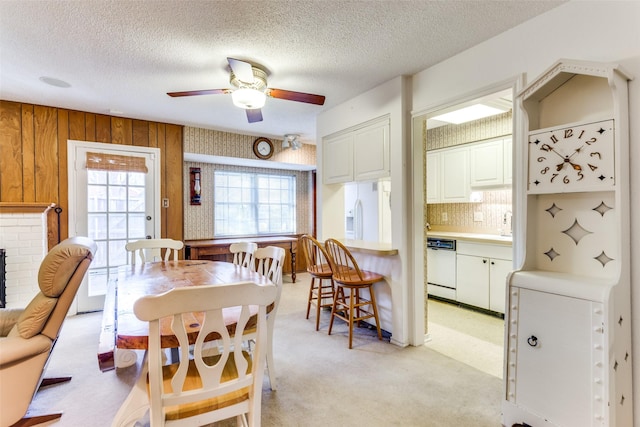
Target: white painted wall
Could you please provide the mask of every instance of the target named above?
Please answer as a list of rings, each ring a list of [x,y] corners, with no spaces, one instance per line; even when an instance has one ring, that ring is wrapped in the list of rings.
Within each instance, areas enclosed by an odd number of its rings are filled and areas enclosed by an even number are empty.
[[[418,74],[413,77],[413,112],[427,111],[438,105],[449,104],[457,98],[465,98],[467,94],[524,73],[531,81],[561,58],[591,61],[618,63],[635,78],[629,85],[629,92],[631,180],[631,269],[634,381],[634,402],[635,418],[640,420],[640,24],[640,1],[571,1],[565,4]],[[422,180],[422,174],[417,171],[413,179],[416,184]],[[516,171],[526,170],[526,164],[515,165]],[[412,255],[416,260],[423,255],[416,250]],[[516,188],[516,197],[522,197],[522,190]],[[516,250],[515,255],[522,258],[523,250]]]
[[[406,167],[407,159],[407,145],[410,135],[409,121],[410,95],[409,78],[400,76],[389,81],[318,116],[317,125],[317,152],[318,212],[317,237],[322,240],[331,237],[344,237],[344,196],[341,184],[322,185],[323,175],[322,138],[379,117],[389,114],[390,122],[390,142],[392,246],[400,250],[401,255],[397,259],[398,266],[389,270],[394,273],[386,278],[390,288],[392,317],[391,322],[392,342],[398,345],[420,344],[411,339],[413,326],[407,313],[414,313],[409,303],[410,297],[408,290],[412,292],[414,286],[408,286],[410,282],[403,273],[409,270],[411,258],[402,255],[408,253],[407,248],[412,222],[399,219],[406,218],[409,201],[411,178]]]

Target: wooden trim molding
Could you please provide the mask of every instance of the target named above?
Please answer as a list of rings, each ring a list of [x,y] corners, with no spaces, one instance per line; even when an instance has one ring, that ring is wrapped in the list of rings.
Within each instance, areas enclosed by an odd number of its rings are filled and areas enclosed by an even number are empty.
[[[33,202],[29,202],[25,203],[21,202],[0,202],[0,213],[44,213],[53,208],[57,205],[55,203]]]

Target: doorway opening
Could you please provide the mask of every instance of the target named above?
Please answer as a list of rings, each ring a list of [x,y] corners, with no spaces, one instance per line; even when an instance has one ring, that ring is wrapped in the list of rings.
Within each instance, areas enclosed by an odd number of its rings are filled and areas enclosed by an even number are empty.
[[[502,378],[504,350],[504,304],[506,292],[506,272],[512,270],[511,232],[513,152],[512,148],[513,122],[513,99],[514,87],[502,88],[434,109],[422,115],[422,132],[425,155],[425,203],[424,216],[425,232],[423,257],[426,261],[424,282],[426,346],[492,375]],[[443,251],[439,248],[427,247],[428,237],[456,239],[455,254],[446,265],[450,271],[442,271],[442,264],[433,262],[435,255]],[[502,246],[510,246],[508,251],[501,249],[493,260],[486,252],[495,242],[493,237],[500,240]]]

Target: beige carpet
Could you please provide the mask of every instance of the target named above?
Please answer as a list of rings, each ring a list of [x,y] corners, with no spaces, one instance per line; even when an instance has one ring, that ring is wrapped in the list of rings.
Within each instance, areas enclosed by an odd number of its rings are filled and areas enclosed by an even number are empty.
[[[347,330],[345,324],[337,322],[331,336],[327,336],[328,312],[322,312],[321,331],[315,332],[313,319],[305,320],[308,275],[301,274],[297,283],[285,282],[274,334],[274,353],[279,384],[276,393],[269,390],[267,377],[263,391],[262,426],[280,426],[321,427],[330,426],[433,426],[444,427],[451,426],[500,427],[500,407],[502,383],[499,378],[433,350],[430,346],[400,348],[385,341],[379,342],[366,327],[358,330],[352,351],[347,348]],[[50,425],[76,427],[107,427],[135,380],[139,366],[103,373],[99,371],[96,356],[101,312],[70,317],[65,324],[48,370],[50,375],[72,374],[72,382],[43,389],[37,395],[32,408],[64,411],[63,419]],[[225,422],[219,424],[226,426],[235,423]]]

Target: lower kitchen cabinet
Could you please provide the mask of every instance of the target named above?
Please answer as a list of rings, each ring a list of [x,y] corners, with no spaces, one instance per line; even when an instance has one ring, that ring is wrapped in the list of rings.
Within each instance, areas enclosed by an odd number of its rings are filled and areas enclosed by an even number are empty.
[[[505,293],[507,276],[512,269],[512,263],[511,246],[484,244],[458,241],[456,269],[456,300],[462,303],[501,313],[505,312]]]

